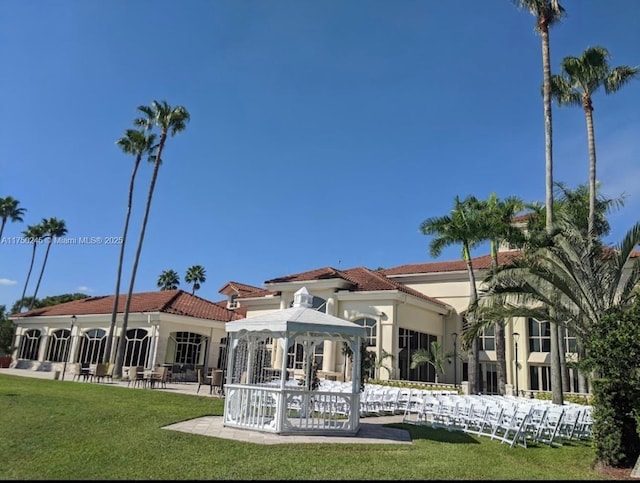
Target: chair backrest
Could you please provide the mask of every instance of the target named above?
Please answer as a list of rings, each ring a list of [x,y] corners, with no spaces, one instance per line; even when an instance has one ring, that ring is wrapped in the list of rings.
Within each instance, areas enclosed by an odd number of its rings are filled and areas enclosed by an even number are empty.
[[[100,363],[96,364],[95,372],[95,376],[98,377],[104,377],[107,373],[107,369],[105,364],[103,363]]]
[[[144,369],[140,366],[131,366],[129,369],[129,380],[136,380],[142,378],[142,375],[138,374]]]
[[[222,385],[223,371],[217,370],[213,370],[212,372],[212,376],[211,383],[213,386],[220,386]]]
[[[157,367],[154,371],[154,377],[162,381],[165,381],[167,377],[167,367]]]

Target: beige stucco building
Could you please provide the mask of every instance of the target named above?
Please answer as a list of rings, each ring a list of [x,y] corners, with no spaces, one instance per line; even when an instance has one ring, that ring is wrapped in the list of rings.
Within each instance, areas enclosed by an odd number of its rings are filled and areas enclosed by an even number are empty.
[[[154,292],[135,294],[130,316],[125,364],[141,364],[148,367],[164,364],[192,372],[201,367],[224,367],[226,363],[226,322],[289,308],[295,292],[304,287],[312,294],[314,307],[323,312],[366,327],[368,349],[376,354],[378,363],[369,376],[383,380],[394,379],[428,382],[459,384],[467,380],[466,353],[461,349],[462,317],[469,301],[469,281],[465,262],[459,260],[411,264],[379,270],[358,267],[342,270],[326,267],[266,280],[261,288],[231,281],[218,290],[226,299],[215,303],[182,291]],[[42,370],[51,370],[64,362],[95,362],[102,356],[109,326],[113,297],[91,297],[87,299],[11,316],[17,327],[14,366]],[[521,391],[550,391],[550,346],[549,323],[521,318],[506,322],[506,371],[507,392],[516,387]],[[328,341],[315,348],[315,358],[321,377],[349,379],[344,349],[337,343]],[[482,393],[497,393],[495,338],[491,328],[479,336]],[[419,348],[429,349],[432,341],[439,341],[445,371],[440,375],[430,363],[411,369],[411,355]],[[474,258],[472,262],[479,289],[490,265],[489,255]],[[303,349],[295,346],[288,347],[288,366],[295,373],[302,370]],[[264,348],[272,361],[280,360],[283,349],[275,341]],[[571,358],[575,349],[575,339],[565,333],[566,358]],[[516,251],[499,252],[499,262],[503,263],[518,255]],[[571,372],[571,391],[577,391],[577,375]],[[122,337],[120,327],[122,316],[120,312],[115,338]],[[74,327],[69,329],[72,315],[76,316]]]

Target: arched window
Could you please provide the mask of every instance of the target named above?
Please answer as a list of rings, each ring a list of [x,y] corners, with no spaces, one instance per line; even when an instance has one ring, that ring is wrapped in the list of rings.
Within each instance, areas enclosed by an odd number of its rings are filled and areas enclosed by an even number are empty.
[[[91,329],[86,331],[85,331],[80,342],[80,348],[76,363],[77,362],[93,364],[100,362],[103,357],[105,348],[106,334],[105,330],[99,329]]]
[[[171,335],[175,342],[174,363],[183,364],[194,366],[203,363],[204,354],[206,346],[206,338],[200,334],[189,332],[177,332]]]
[[[68,361],[71,339],[71,332],[67,329],[60,329],[55,331],[50,335],[45,360],[52,362],[59,362]]]
[[[289,346],[287,354],[287,368],[292,369],[304,369],[304,346],[300,343],[296,343]],[[323,357],[324,341],[313,346],[313,362],[320,370],[322,369]]]
[[[366,336],[367,346],[372,347],[377,347],[377,321],[374,319],[364,317],[355,320],[352,322],[366,328]]]
[[[126,342],[123,366],[145,366],[148,354],[150,336],[149,338],[148,330],[139,328],[137,329],[129,329],[126,334]]]
[[[22,359],[33,360],[37,360],[38,358],[41,334],[40,330],[36,329],[32,329],[25,332],[22,336],[19,353],[19,358]]]

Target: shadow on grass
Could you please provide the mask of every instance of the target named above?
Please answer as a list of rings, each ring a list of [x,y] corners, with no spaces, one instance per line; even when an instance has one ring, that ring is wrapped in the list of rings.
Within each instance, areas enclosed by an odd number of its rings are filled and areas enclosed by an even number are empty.
[[[409,431],[412,440],[416,440],[421,439],[440,442],[456,444],[480,444],[479,440],[461,431],[450,431],[440,428],[433,428],[428,425],[417,425],[398,423],[386,425],[388,426]],[[554,449],[562,447],[589,447],[592,443],[588,440],[572,440],[570,441],[564,440],[561,445],[557,444],[551,445],[539,442],[527,440],[527,449],[534,450]],[[478,437],[476,438],[490,440],[490,437]],[[495,443],[501,443],[496,438]]]
[[[433,441],[457,444],[481,444],[470,435],[460,431],[449,431],[445,429],[435,429],[426,425],[421,426],[409,424],[397,423],[387,425],[387,426],[399,429],[403,429],[409,431],[411,439],[414,440],[423,439]]]

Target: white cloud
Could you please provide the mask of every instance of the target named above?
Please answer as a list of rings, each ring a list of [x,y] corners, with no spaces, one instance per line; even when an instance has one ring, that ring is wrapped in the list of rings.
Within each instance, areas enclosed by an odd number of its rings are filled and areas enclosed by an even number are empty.
[[[94,292],[94,290],[89,287],[85,286],[78,286],[76,290],[80,292],[84,292],[87,293]]]
[[[0,285],[7,286],[15,285],[18,282],[16,281],[4,278],[0,278]]]

